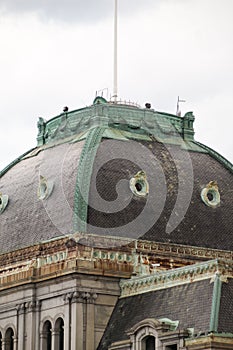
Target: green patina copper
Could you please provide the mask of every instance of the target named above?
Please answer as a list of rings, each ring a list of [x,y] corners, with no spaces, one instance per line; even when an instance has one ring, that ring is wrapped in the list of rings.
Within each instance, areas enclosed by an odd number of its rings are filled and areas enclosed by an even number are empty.
[[[86,138],[90,129],[97,126],[102,127],[106,127],[103,137],[123,140],[124,139],[130,139],[151,141],[151,137],[162,143],[179,145],[186,150],[195,152],[208,153],[212,156],[233,173],[233,165],[218,153],[210,148],[194,140],[194,133],[193,124],[195,119],[192,112],[188,112],[182,117],[176,115],[154,111],[153,109],[141,108],[129,105],[108,103],[103,97],[97,96],[92,106],[87,107],[62,114],[53,118],[47,122],[40,117],[38,124],[39,133],[37,138],[39,146],[48,147],[51,145],[67,141],[76,142]]]
[[[218,324],[219,314],[220,304],[221,294],[222,282],[219,274],[217,273],[216,272],[214,283],[213,293],[212,302],[211,314],[210,323],[210,332],[217,332],[218,330]]]
[[[210,331],[214,331],[217,326],[220,302],[222,281],[220,276],[224,276],[226,277],[231,275],[233,265],[231,260],[214,259],[214,260],[205,261],[203,262],[178,268],[174,270],[160,271],[156,271],[156,273],[147,275],[143,273],[129,280],[121,280],[120,284],[121,290],[121,298],[154,290],[164,288],[166,283],[166,287],[172,287],[177,284],[190,283],[190,279],[198,281],[198,280],[209,279],[215,277],[214,282],[212,304],[210,326]],[[137,254],[134,258],[138,261]]]
[[[101,96],[96,96],[96,97],[93,102],[93,105],[100,104],[107,104],[108,102],[106,99]]]
[[[193,141],[194,139],[194,132],[193,125],[195,118],[192,112],[189,112],[185,114],[182,120],[183,120],[182,127],[183,135],[182,135],[184,139],[185,140],[189,141]]]
[[[102,136],[105,130],[105,127],[96,127],[91,129],[88,133],[80,158],[77,176],[76,183],[75,195],[74,204],[74,230],[76,231],[85,232],[86,230],[87,219],[88,203],[90,184],[92,172],[93,165],[97,150],[102,138]]]
[[[37,138],[39,146],[53,143],[58,141],[84,132],[93,127],[99,126],[100,127],[105,126],[108,128],[114,129],[129,133],[128,138],[140,138],[140,134],[148,137],[148,135],[152,135],[162,142],[166,142],[172,144],[181,144],[181,140],[187,141],[188,149],[192,148],[192,144],[194,133],[193,127],[194,117],[192,112],[186,113],[184,118],[171,114],[158,112],[147,108],[139,108],[131,105],[115,104],[109,103],[101,97],[96,97],[93,105],[88,107],[70,112],[63,113],[47,122],[40,117],[38,124],[38,134]],[[195,146],[193,150],[197,150]]]
[[[69,112],[63,113],[47,121],[40,117],[37,124],[38,128],[37,142],[38,146],[35,150],[42,150],[45,148],[52,147],[58,144],[69,142],[76,142],[86,139],[89,134],[89,130],[95,127],[105,127],[103,137],[121,140],[132,139],[150,141],[154,138],[161,143],[179,145],[186,150],[196,152],[208,153],[221,163],[229,170],[233,173],[233,165],[218,153],[210,148],[194,140],[194,133],[193,124],[195,119],[192,112],[188,112],[182,117],[167,113],[158,112],[152,109],[144,108],[139,108],[133,105],[121,104],[115,104],[107,101],[102,97],[97,96],[94,101],[92,106],[87,107]],[[34,156],[34,148],[15,160],[0,172],[0,177],[4,175],[10,168],[26,157]]]

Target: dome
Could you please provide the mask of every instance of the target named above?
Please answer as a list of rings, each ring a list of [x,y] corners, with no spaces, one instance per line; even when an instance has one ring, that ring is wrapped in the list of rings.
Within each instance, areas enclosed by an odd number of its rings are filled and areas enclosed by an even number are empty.
[[[134,240],[139,238],[146,240],[222,250],[233,250],[231,229],[233,225],[232,180],[232,164],[210,148],[194,140],[194,117],[191,111],[186,113],[183,117],[153,110],[148,103],[144,109],[132,104],[118,104],[109,102],[98,96],[91,106],[70,112],[66,110],[60,115],[48,121],[40,118],[38,122],[38,145],[14,161],[0,173],[0,252],[4,253],[58,237],[79,232],[83,234],[81,241],[87,244],[95,244],[92,235],[121,237]]]

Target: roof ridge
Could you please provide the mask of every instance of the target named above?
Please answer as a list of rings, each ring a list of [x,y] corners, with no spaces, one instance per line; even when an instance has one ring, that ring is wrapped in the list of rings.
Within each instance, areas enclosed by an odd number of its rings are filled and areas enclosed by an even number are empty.
[[[223,165],[229,170],[233,173],[233,164],[224,157],[219,153],[208,146],[205,145],[197,141],[192,141],[196,144],[206,150],[209,154],[210,155],[218,161]]]
[[[219,273],[216,273],[214,281],[213,293],[212,298],[211,316],[210,319],[210,332],[217,332],[218,328],[219,315],[220,305],[221,294],[222,282]]]
[[[36,146],[32,148],[24,153],[20,156],[18,157],[7,165],[7,166],[3,168],[4,169],[0,171],[0,178],[8,172],[12,167],[18,163],[27,155],[31,152],[35,150],[37,148]]]

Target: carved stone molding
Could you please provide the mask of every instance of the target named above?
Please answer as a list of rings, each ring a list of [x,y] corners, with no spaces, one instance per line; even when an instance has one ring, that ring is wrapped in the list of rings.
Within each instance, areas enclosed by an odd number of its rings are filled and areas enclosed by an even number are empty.
[[[18,314],[22,314],[28,312],[38,311],[40,309],[41,305],[41,301],[39,300],[32,300],[30,301],[24,302],[16,305],[16,309],[18,313]]]
[[[24,313],[26,308],[25,305],[25,303],[19,303],[21,304],[17,304],[16,307],[17,312],[19,315]]]
[[[25,304],[26,311],[28,312],[32,312],[36,310],[36,301],[34,300],[32,301],[30,301]]]
[[[63,297],[65,304],[70,302],[73,303],[95,303],[96,298],[97,300],[97,295],[95,292],[85,291],[76,291],[74,292],[66,293]]]
[[[177,259],[201,259],[205,260],[216,259],[224,259],[233,260],[233,252],[227,251],[223,251],[214,249],[197,247],[185,246],[172,244],[153,242],[140,240],[131,242],[128,241],[122,242],[123,250],[119,249],[119,240],[105,237],[100,237],[95,238],[95,235],[87,235],[91,238],[100,240],[101,238],[105,245],[109,246],[109,240],[112,240],[111,245],[117,244],[117,249],[109,251],[103,248],[92,248],[90,255],[91,260],[103,260],[107,259],[120,261],[119,256],[125,256],[128,264],[133,263],[132,258],[132,254],[137,253],[148,254],[156,256],[162,256],[177,257]],[[0,255],[0,265],[2,270],[6,266],[11,265],[24,266],[20,263],[27,261],[51,255],[55,255],[58,253],[63,253],[72,248],[77,248],[77,257],[83,257],[81,256],[87,252],[81,250],[77,243],[82,235],[80,234],[76,234],[69,237],[60,238],[54,241],[41,243],[36,245]]]
[[[209,278],[210,279],[217,274],[224,277],[224,281],[227,281],[227,277],[233,277],[233,262],[215,259],[207,262],[200,263],[162,272],[156,272],[153,274],[136,277],[132,278],[129,280],[121,280],[120,287],[121,285],[121,297],[125,297],[127,296],[134,295],[164,288],[168,288],[177,285],[191,282]]]

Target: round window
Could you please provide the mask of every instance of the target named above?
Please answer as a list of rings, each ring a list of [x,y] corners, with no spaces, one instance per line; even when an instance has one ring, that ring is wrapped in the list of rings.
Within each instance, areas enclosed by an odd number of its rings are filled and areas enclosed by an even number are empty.
[[[146,176],[145,172],[141,171],[139,171],[134,177],[130,179],[130,188],[132,192],[136,195],[140,197],[146,197],[149,191],[149,185]]]
[[[218,188],[217,182],[216,181],[212,181],[202,190],[201,195],[201,197],[203,201],[207,206],[211,207],[215,207],[219,205],[220,203],[220,194]]]

